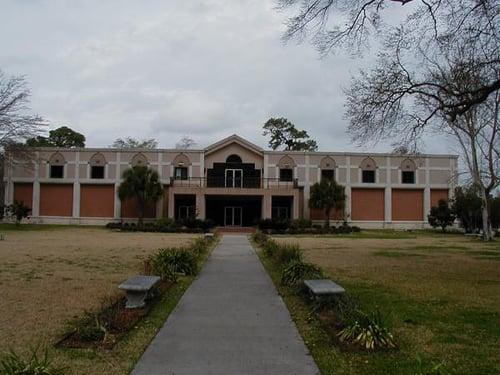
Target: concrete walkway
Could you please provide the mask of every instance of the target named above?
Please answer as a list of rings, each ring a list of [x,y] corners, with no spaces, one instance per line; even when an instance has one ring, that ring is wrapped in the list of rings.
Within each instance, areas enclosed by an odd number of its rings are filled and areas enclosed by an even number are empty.
[[[319,371],[303,342],[284,304],[246,237],[241,235],[225,235],[208,260],[200,275],[186,292],[176,308],[145,352],[133,371],[132,375],[198,375],[219,375],[228,374],[235,375],[252,374],[293,375],[317,375]]]

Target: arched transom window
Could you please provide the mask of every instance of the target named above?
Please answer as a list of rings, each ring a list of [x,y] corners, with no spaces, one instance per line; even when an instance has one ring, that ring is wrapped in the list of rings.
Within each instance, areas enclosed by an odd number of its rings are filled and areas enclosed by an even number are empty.
[[[176,156],[173,161],[174,169],[174,179],[179,180],[187,180],[188,178],[188,166],[190,165],[190,161],[186,154],[181,153]]]
[[[105,177],[105,170],[106,160],[103,154],[101,153],[96,153],[91,157],[89,161],[90,169],[90,177],[93,179],[104,179]]]
[[[64,170],[66,162],[65,158],[64,157],[61,153],[57,152],[56,152],[49,158],[50,174],[50,178],[64,178]]]
[[[278,164],[279,170],[279,175],[280,181],[293,181],[293,168],[295,167],[295,163],[294,161],[290,156],[286,155],[281,158]]]
[[[360,166],[362,173],[362,182],[365,183],[375,183],[376,181],[376,171],[377,167],[376,163],[371,157],[367,157],[361,162]]]
[[[401,182],[404,184],[414,184],[416,180],[416,165],[414,161],[408,158],[404,160],[403,161],[401,165]]]
[[[327,179],[330,180],[334,180],[335,178],[335,170],[336,164],[332,157],[327,156],[322,159],[320,163],[321,175],[321,180]]]
[[[141,153],[135,154],[131,161],[131,163],[132,167],[139,166],[146,166],[148,165],[148,161],[145,155]]]

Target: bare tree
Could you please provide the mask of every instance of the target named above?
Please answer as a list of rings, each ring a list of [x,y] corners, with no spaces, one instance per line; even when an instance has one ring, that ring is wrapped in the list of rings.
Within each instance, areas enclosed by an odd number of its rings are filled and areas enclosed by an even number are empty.
[[[144,139],[140,140],[130,137],[120,138],[116,139],[110,147],[116,148],[129,149],[153,149],[157,148],[158,142],[154,139]]]
[[[30,91],[27,86],[27,83],[24,76],[8,77],[0,70],[0,151],[3,152],[7,146],[13,149],[15,145],[23,142],[27,139],[38,135],[45,124],[44,120],[40,116],[29,113],[29,103]]]
[[[176,143],[175,147],[178,149],[189,149],[193,147],[197,144],[195,140],[192,138],[186,135],[185,135]]]

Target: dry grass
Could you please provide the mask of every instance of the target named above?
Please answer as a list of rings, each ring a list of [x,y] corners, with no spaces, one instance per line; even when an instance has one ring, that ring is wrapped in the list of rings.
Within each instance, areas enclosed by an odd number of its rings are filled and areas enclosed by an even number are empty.
[[[79,227],[59,228],[55,227],[42,230],[2,231],[6,236],[6,240],[0,242],[0,284],[1,292],[0,315],[0,353],[10,348],[23,349],[41,343],[53,343],[63,330],[68,320],[79,315],[86,309],[98,307],[103,298],[119,293],[117,285],[126,278],[141,272],[144,259],[155,250],[161,247],[184,245],[196,236],[183,234],[139,233],[119,233],[100,228],[89,228]]]
[[[444,361],[452,373],[495,373],[500,370],[500,365],[491,359],[500,357],[500,334],[498,326],[500,315],[500,242],[484,243],[476,239],[460,235],[419,232],[380,239],[380,232],[373,232],[373,239],[367,231],[362,236],[344,237],[303,237],[299,238],[276,236],[277,241],[300,244],[304,251],[305,259],[322,267],[331,278],[342,284],[366,306],[379,308],[394,317],[396,330],[401,344],[401,353],[386,363],[382,355],[371,359],[372,365],[356,365],[356,356],[342,358],[350,364],[344,369],[350,373],[383,373],[391,368],[398,368],[401,373],[411,373],[416,355],[420,353],[423,357],[436,362]]]

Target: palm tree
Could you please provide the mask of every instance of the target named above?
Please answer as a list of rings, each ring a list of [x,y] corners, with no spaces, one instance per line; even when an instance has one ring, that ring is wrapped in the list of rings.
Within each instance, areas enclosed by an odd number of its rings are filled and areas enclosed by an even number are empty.
[[[330,213],[332,209],[338,210],[339,209],[343,209],[346,197],[344,186],[338,184],[332,179],[322,179],[321,182],[314,184],[311,188],[310,192],[309,207],[314,208],[323,209],[325,214],[325,226],[330,227]]]
[[[132,198],[136,198],[137,202],[138,216],[138,226],[142,228],[145,208],[147,203],[156,203],[163,193],[163,189],[162,185],[159,181],[158,173],[154,170],[146,166],[135,166],[124,171],[122,176],[123,180],[118,189],[118,194],[121,201]]]

